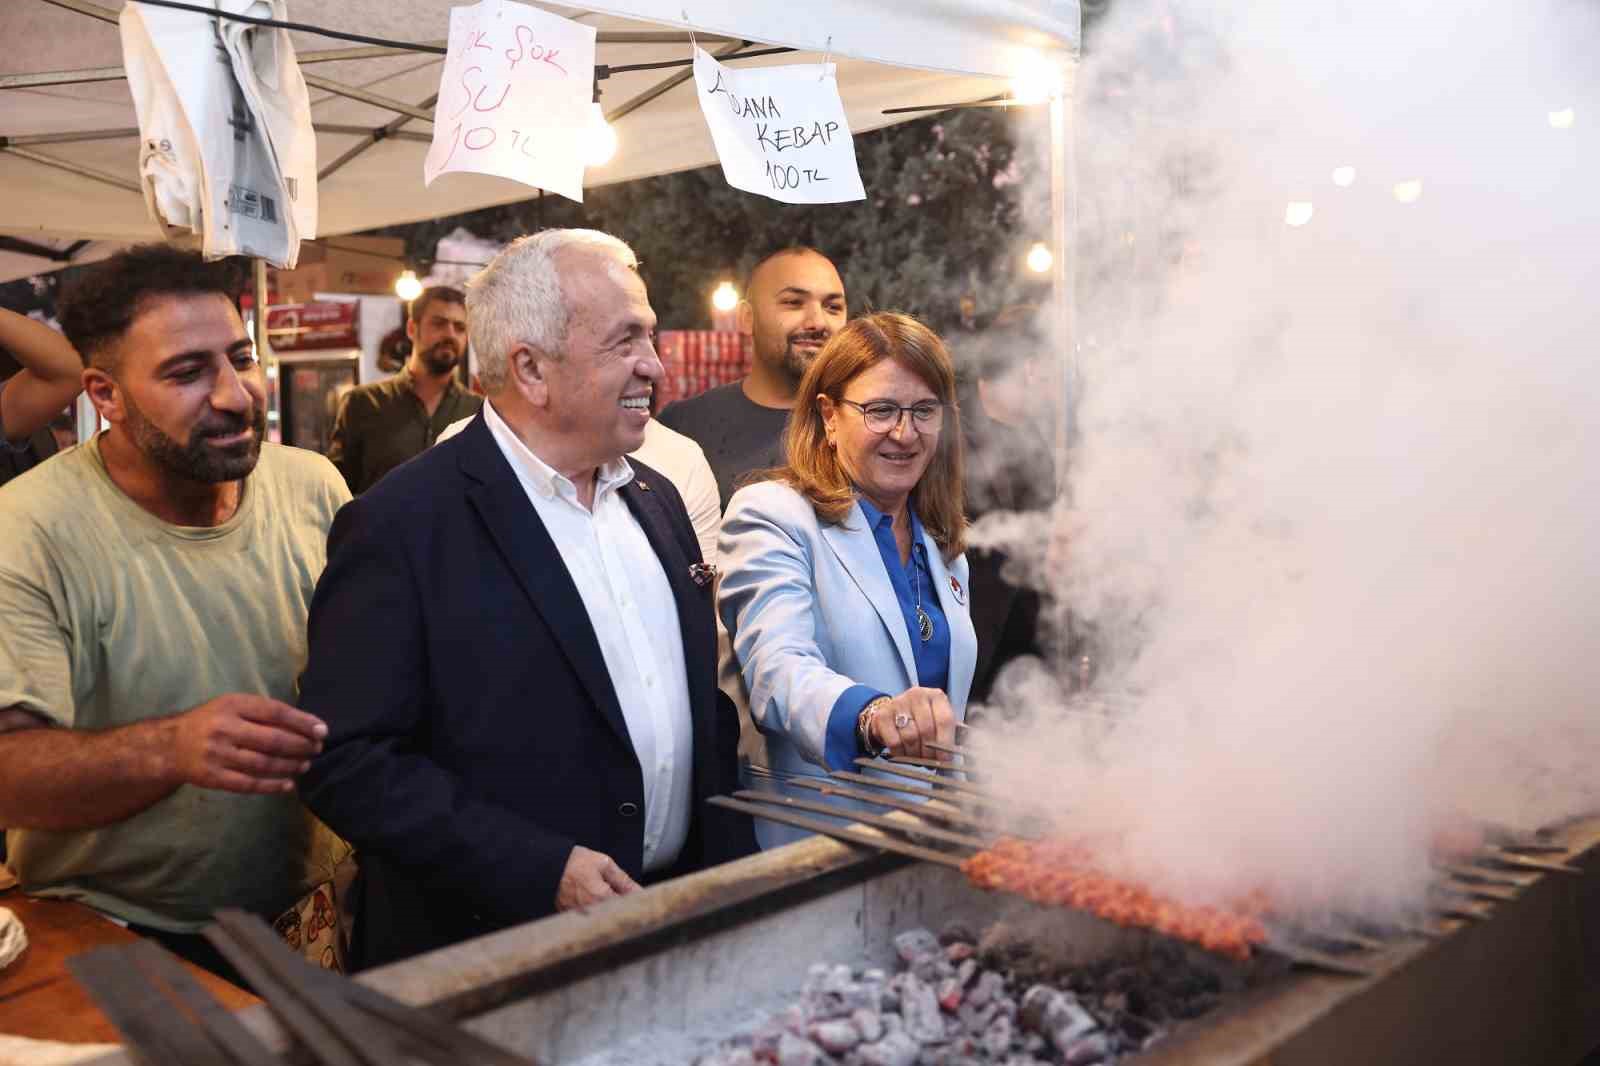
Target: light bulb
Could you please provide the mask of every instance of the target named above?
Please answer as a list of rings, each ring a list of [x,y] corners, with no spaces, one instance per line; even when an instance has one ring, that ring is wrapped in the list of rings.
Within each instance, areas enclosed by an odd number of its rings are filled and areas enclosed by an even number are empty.
[[[1042,274],[1050,270],[1054,262],[1054,257],[1049,247],[1042,242],[1036,242],[1029,250],[1026,256],[1026,265],[1032,272]]]
[[[1557,129],[1567,129],[1573,127],[1575,120],[1575,111],[1572,107],[1562,110],[1549,112],[1547,118],[1550,126]]]
[[[1423,191],[1423,182],[1419,179],[1412,179],[1395,184],[1393,188],[1394,199],[1403,204],[1415,203],[1421,196]]]
[[[1314,204],[1308,201],[1292,201],[1287,204],[1285,215],[1285,223],[1292,227],[1299,227],[1308,223],[1314,215]]]
[[[1045,60],[1042,56],[1034,55],[1027,60],[1020,71],[1010,80],[1010,95],[1013,102],[1026,105],[1042,103],[1061,93],[1063,86],[1062,74],[1059,68]]]
[[[1350,187],[1354,183],[1356,176],[1356,169],[1351,166],[1341,166],[1332,171],[1332,180],[1335,185],[1344,188]]]
[[[616,153],[618,142],[616,131],[605,118],[603,110],[597,101],[591,105],[590,118],[583,135],[584,162],[587,167],[599,167],[609,163]]]
[[[408,303],[416,299],[423,292],[423,286],[412,270],[406,269],[397,279],[394,286],[397,296]]]
[[[711,297],[712,306],[716,311],[725,313],[734,310],[739,302],[739,295],[733,284],[728,281],[724,281],[716,286]]]

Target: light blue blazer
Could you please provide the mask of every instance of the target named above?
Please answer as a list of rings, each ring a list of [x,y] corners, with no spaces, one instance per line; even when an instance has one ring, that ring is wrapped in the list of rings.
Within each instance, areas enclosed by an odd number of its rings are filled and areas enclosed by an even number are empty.
[[[718,614],[729,636],[724,678],[737,675],[736,701],[744,707],[764,743],[745,747],[747,782],[816,800],[817,792],[787,787],[786,780],[798,775],[825,777],[824,749],[829,713],[843,691],[860,683],[894,696],[917,684],[913,651],[900,608],[873,535],[858,505],[841,525],[822,525],[808,500],[786,485],[769,481],[741,488],[730,499],[720,528]],[[925,547],[939,601],[951,630],[948,696],[958,720],[963,717],[975,667],[976,641],[968,604],[968,563],[962,555],[947,566],[934,539],[924,530]],[[805,837],[805,832],[758,819],[757,836],[764,849]]]

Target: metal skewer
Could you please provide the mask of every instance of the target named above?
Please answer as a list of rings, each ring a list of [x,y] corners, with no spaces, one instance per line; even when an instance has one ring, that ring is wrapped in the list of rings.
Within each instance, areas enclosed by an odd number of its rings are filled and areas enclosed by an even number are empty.
[[[920,802],[896,799],[892,796],[849,787],[827,779],[798,776],[790,779],[787,783],[817,791],[825,795],[832,795],[898,810],[926,819],[936,820],[951,826],[964,826],[974,830],[988,832],[991,828],[988,823],[973,816],[943,805],[937,798],[926,799]]]
[[[1438,864],[1436,868],[1461,881],[1504,886],[1519,889],[1528,886],[1537,876],[1537,872],[1530,870],[1519,875],[1506,871],[1488,870],[1468,864],[1448,863],[1450,864]]]
[[[897,764],[936,770],[959,770],[966,771],[972,768],[947,760],[932,759],[906,756],[893,756],[887,758],[887,761]]]
[[[980,799],[987,799],[991,797],[990,791],[968,782],[931,774],[922,771],[900,766],[891,761],[861,757],[854,760],[856,765],[905,778],[925,783],[934,788],[943,788]]]
[[[1253,944],[1251,950],[1277,955],[1295,964],[1344,976],[1363,977],[1373,976],[1373,969],[1342,957],[1295,944],[1270,941],[1264,944]]]
[[[894,853],[958,869],[962,868],[964,862],[960,857],[936,850],[907,843],[894,838],[837,825],[817,818],[761,804],[755,804],[722,796],[713,796],[706,801],[713,805],[806,830],[844,842],[881,851]]]
[[[1565,863],[1532,858],[1522,855],[1502,851],[1483,855],[1477,861],[1522,870],[1563,873],[1582,876],[1585,872],[1582,868]]]
[[[742,790],[732,794],[735,799],[840,818],[904,836],[922,837],[975,850],[982,850],[988,846],[988,841],[979,837],[923,824],[912,824],[888,816],[853,810],[824,802],[785,796],[774,793],[749,790]]]
[[[899,793],[927,798],[935,794],[929,789],[910,784],[848,771],[831,771],[829,776],[834,779]],[[947,795],[941,798],[952,799],[957,797]]]

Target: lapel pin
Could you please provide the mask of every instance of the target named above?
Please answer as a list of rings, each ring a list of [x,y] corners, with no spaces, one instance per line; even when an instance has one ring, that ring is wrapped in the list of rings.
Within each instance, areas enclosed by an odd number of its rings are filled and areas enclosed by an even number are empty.
[[[697,586],[705,587],[711,583],[717,575],[717,567],[713,564],[702,563],[690,564],[689,575]]]
[[[637,480],[636,483],[641,491],[647,492],[652,491],[648,483],[642,480]]]
[[[965,604],[965,591],[961,583],[952,575],[949,579],[952,592],[958,603]]]

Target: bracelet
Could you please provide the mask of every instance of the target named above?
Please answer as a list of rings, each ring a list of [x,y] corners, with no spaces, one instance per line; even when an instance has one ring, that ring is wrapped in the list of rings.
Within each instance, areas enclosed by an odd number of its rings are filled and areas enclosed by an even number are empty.
[[[868,702],[859,714],[857,724],[857,738],[859,750],[872,757],[881,754],[882,749],[874,746],[871,733],[871,725],[877,710],[881,707],[889,705],[892,701],[889,696],[879,696]]]

